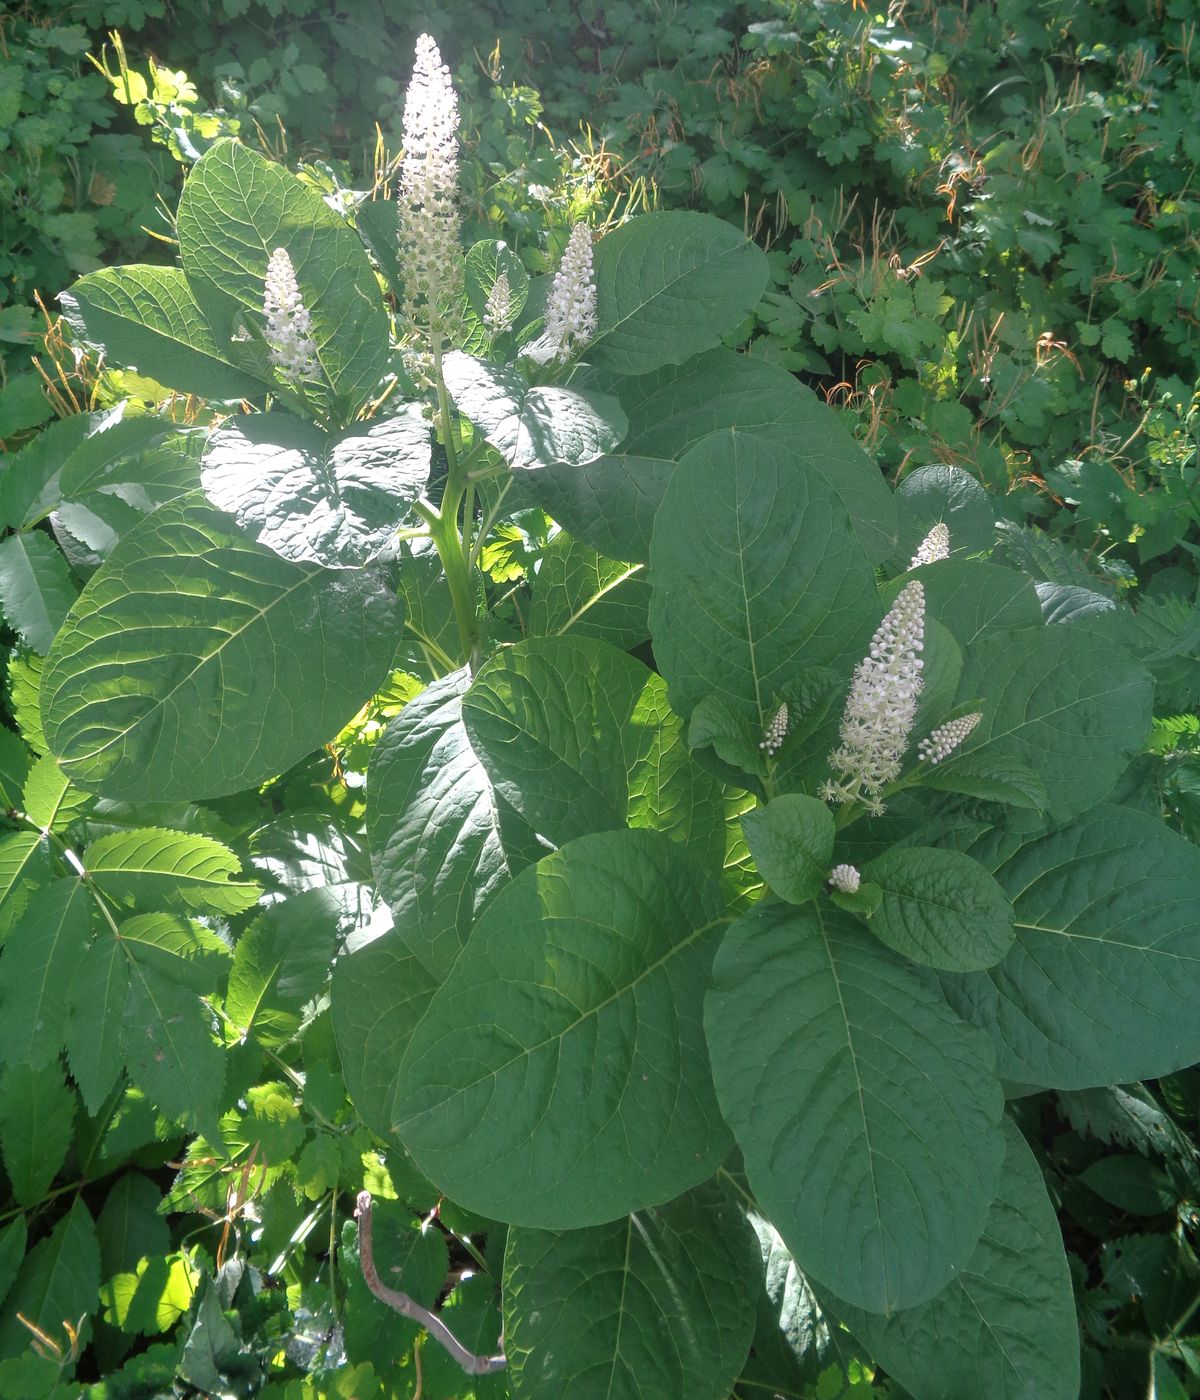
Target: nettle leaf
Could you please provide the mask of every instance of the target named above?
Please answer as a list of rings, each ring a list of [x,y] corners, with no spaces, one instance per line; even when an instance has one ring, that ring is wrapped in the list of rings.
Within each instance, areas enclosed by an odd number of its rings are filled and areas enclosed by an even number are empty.
[[[471,934],[470,953],[457,961],[417,1027],[399,1069],[393,1112],[396,1133],[424,1173],[463,1206],[495,1219],[548,1229],[576,1228],[603,1222],[683,1192],[711,1174],[730,1144],[714,1098],[701,1027],[701,1006],[715,944],[724,923],[722,902],[674,842],[656,832],[627,830],[581,837],[520,875],[487,906]]]
[[[252,1032],[260,1043],[273,1044],[288,1040],[300,1027],[303,1008],[315,998],[325,985],[336,947],[341,907],[336,897],[327,889],[313,888],[268,907],[238,940],[229,974],[225,1012],[244,1035]]]
[[[541,556],[528,615],[528,630],[534,636],[562,635],[568,632],[605,641],[624,651],[639,645],[649,637],[648,613],[650,590],[644,566],[607,559],[564,531],[554,537]]]
[[[210,995],[229,970],[230,950],[224,939],[197,920],[171,914],[153,913],[137,915],[121,923],[117,936],[132,964],[151,969],[168,980],[201,995]]]
[[[470,684],[470,673],[462,669],[435,682],[400,711],[377,744],[368,769],[367,833],[380,894],[391,909],[400,938],[437,981],[442,981],[468,936],[475,918],[499,888],[540,853],[530,830],[496,797],[490,778],[469,742],[462,718],[462,700]]]
[[[446,387],[458,410],[476,426],[512,469],[530,471],[558,464],[574,467],[590,462],[616,447],[626,432],[627,422],[618,402],[610,396],[554,387],[531,387],[516,370],[480,360],[457,350],[444,357],[442,369]]]
[[[38,832],[20,831],[0,839],[0,943],[24,910],[34,892],[49,884],[54,876],[49,844],[45,836]]]
[[[65,1159],[72,1137],[76,1101],[56,1060],[37,1069],[27,1064],[10,1065],[0,1078],[0,1146],[15,1200],[19,1205],[30,1206],[38,1204],[48,1190]]]
[[[357,425],[332,435],[312,424],[283,413],[228,418],[210,437],[202,461],[202,488],[214,506],[233,515],[246,534],[292,562],[320,564],[332,568],[365,564],[387,546],[427,481],[431,457],[430,430],[419,405],[409,404],[395,416]]]
[[[332,1019],[338,1054],[349,1095],[363,1121],[380,1137],[389,1138],[392,1132],[392,1104],[397,1065],[401,1062],[413,1032],[439,983],[394,930],[336,960],[331,988]]]
[[[131,960],[129,990],[122,1021],[122,1040],[129,1076],[163,1114],[188,1126],[204,1129],[214,1121],[221,1099],[225,1073],[225,1058],[213,1038],[212,1017],[194,993],[142,962]]]
[[[994,875],[1013,901],[1017,941],[1003,962],[986,972],[942,978],[949,999],[960,1012],[989,1031],[996,1045],[999,1074],[1021,1084],[1076,1089],[1162,1077],[1200,1059],[1200,1030],[1194,1010],[1200,991],[1200,851],[1156,818],[1122,807],[1100,806],[1070,827],[1021,840],[998,832],[983,835],[964,847]]]
[[[681,721],[670,711],[664,681],[644,664],[604,643],[569,637],[529,639],[498,654],[479,672],[463,700],[463,721],[472,744],[499,793],[544,839],[556,845],[592,832],[630,827],[656,829],[693,846],[705,865],[720,864],[725,843],[720,784],[693,762],[684,742]]]
[[[134,1171],[128,1171],[117,1177],[108,1193],[96,1222],[104,1278],[121,1271],[135,1268],[141,1258],[169,1253],[171,1243],[170,1230],[159,1209],[164,1194],[149,1177]]]
[[[93,942],[79,960],[70,979],[66,1028],[66,1047],[71,1071],[89,1114],[96,1115],[123,1069],[124,1057],[120,1041],[121,1017],[128,993],[129,979],[129,962],[121,943],[115,937],[103,937]]]
[[[707,214],[683,211],[649,213],[626,222],[598,241],[593,252],[598,328],[585,353],[589,363],[622,375],[643,374],[666,364],[678,364],[718,344],[757,304],[767,284],[768,266],[765,254],[738,229]]]
[[[105,268],[84,276],[58,297],[63,313],[77,343],[104,352],[107,361],[145,374],[169,388],[208,399],[231,400],[260,397],[270,387],[268,382],[232,359],[228,344],[218,339],[182,269],[150,265]]]
[[[71,978],[87,946],[93,910],[92,901],[80,879],[62,879],[33,894],[6,939],[0,959],[0,1062],[11,1066],[24,1063],[38,1069],[56,1060],[63,1043]]]
[[[969,660],[962,677],[960,695],[979,699],[983,718],[970,737],[971,760],[1013,759],[1035,771],[1047,788],[1046,810],[1052,818],[1062,822],[1103,800],[1150,731],[1153,682],[1145,668],[1111,645],[1080,630],[1039,627],[995,633]],[[959,761],[953,755],[939,769],[952,773]]]
[[[43,754],[33,765],[23,789],[20,804],[27,820],[35,824],[44,831],[61,830],[83,809],[94,801],[93,796],[73,787],[52,756]]]
[[[25,644],[40,655],[46,653],[79,593],[62,554],[49,536],[40,529],[8,536],[0,544],[0,605],[7,620]]]
[[[70,1342],[64,1330],[64,1320],[73,1326],[96,1310],[100,1279],[100,1258],[93,1220],[82,1200],[77,1197],[47,1238],[40,1241],[26,1257],[9,1294],[0,1324],[0,1358],[24,1354],[30,1347],[30,1323],[67,1350]]]
[[[824,803],[799,794],[785,794],[760,807],[747,812],[741,820],[750,852],[763,878],[774,892],[789,903],[802,904],[814,898],[824,888],[830,868],[835,836],[835,827],[832,815]]]
[[[17,1275],[21,1263],[24,1258],[27,1239],[27,1227],[24,1214],[18,1213],[0,1232],[0,1302],[4,1301]]]
[[[370,395],[388,369],[388,325],[374,273],[358,235],[316,192],[285,169],[231,139],[216,141],[191,170],[180,199],[176,223],[183,267],[199,301],[221,334],[230,335],[242,310],[262,316],[266,268],[273,249],[283,246],[289,254],[304,303],[310,315],[318,362],[331,391],[313,384],[304,390],[317,402],[332,399],[345,410],[353,410]]]
[[[882,889],[882,900],[870,919],[869,930],[885,944],[920,965],[952,971],[976,971],[993,966],[1005,956],[1014,941],[1013,909],[1002,887],[978,861],[957,851],[915,846],[894,847],[863,868],[862,877]]]
[[[839,499],[823,478],[800,471],[789,454],[755,438],[732,432],[712,435],[683,459],[658,513],[652,550],[651,626],[657,664],[668,682],[672,706],[684,716],[707,694],[719,693],[753,728],[765,729],[783,689],[813,667],[850,667],[865,651],[880,614],[873,572]]]
[[[125,538],[85,588],[47,658],[40,691],[47,738],[69,777],[80,786],[126,800],[196,798],[242,791],[285,770],[340,729],[385,678],[399,630],[399,606],[377,579],[367,573],[292,564],[236,533],[229,518],[191,496],[163,506]]]
[[[241,869],[239,860],[226,846],[204,835],[144,827],[103,836],[85,849],[84,865],[95,888],[115,904],[125,909],[152,908],[175,912],[234,915],[254,906],[261,891],[257,883],[238,879]]]
[[[895,504],[883,476],[833,412],[786,370],[750,356],[718,348],[682,366],[670,366],[636,378],[612,380],[630,423],[622,448],[578,469],[548,468],[525,482],[553,517],[590,546],[619,559],[648,562],[654,518],[679,459],[712,433],[732,429],[765,438],[794,457],[798,470],[824,476],[841,500],[872,563],[889,557],[895,545]]]
[[[11,729],[4,727],[0,729],[0,806],[6,811],[20,810],[23,799],[23,791],[32,765],[30,755],[20,736]]]
[[[880,1318],[829,1300],[836,1313],[894,1379],[923,1400],[960,1400],[966,1396],[986,1396],[990,1400],[1077,1400],[1080,1382],[1079,1338],[1070,1273],[1055,1214],[1035,1158],[1014,1124],[1005,1121],[1006,1153],[997,1194],[978,1244],[960,1274],[940,1294],[922,1306]]]
[[[880,948],[850,916],[823,906],[800,909],[769,901],[733,923],[716,959],[704,1018],[719,1100],[741,1148],[751,1189],[804,1271],[859,1306],[879,1313],[916,1305],[942,1289],[972,1254],[993,1196],[1004,1148],[999,1128],[1003,1099],[986,1039],[954,1016],[939,995],[898,958]]]
[[[899,533],[895,556],[898,563],[914,556],[921,542],[935,524],[944,523],[949,528],[951,556],[987,554],[996,540],[996,509],[993,499],[976,478],[960,468],[943,463],[918,468],[904,475],[895,491]]]
[[[709,1185],[658,1208],[649,1208],[608,1224],[562,1232],[514,1229],[508,1233],[504,1266],[504,1338],[511,1384],[518,1400],[647,1400],[686,1395],[689,1400],[725,1400],[745,1361],[754,1329],[754,1299],[762,1268],[756,1237],[745,1218],[719,1189]]]

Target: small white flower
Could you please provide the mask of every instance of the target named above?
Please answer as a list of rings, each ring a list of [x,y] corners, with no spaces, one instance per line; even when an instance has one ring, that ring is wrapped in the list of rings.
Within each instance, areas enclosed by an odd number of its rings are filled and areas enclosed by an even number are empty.
[[[842,779],[824,783],[819,793],[824,800],[836,802],[862,801],[874,815],[884,810],[878,794],[901,773],[901,762],[915,718],[922,685],[924,610],[924,591],[920,581],[907,583],[875,633],[866,658],[856,668],[840,726],[841,746],[829,756],[829,764]]]
[[[509,280],[506,272],[501,271],[496,279],[485,303],[484,324],[491,335],[495,336],[501,334],[509,328],[513,317],[513,312]]]
[[[462,263],[459,239],[458,181],[458,101],[435,40],[423,33],[416,41],[413,75],[407,90],[404,113],[404,154],[398,189],[398,245],[403,285],[403,316],[411,328],[439,335],[452,331],[462,284]]]
[[[950,550],[950,536],[948,526],[943,523],[937,523],[930,531],[923,540],[909,565],[910,569],[948,558]]]
[[[764,737],[758,746],[770,756],[774,756],[782,746],[786,738],[789,724],[789,712],[786,704],[781,704],[769,723],[764,733]]]
[[[318,370],[316,341],[312,337],[310,315],[302,300],[293,266],[287,251],[277,247],[270,255],[265,281],[263,309],[265,321],[264,336],[269,347],[269,359],[289,384],[296,385],[304,378],[313,376]]]
[[[597,331],[597,291],[593,280],[591,235],[586,225],[579,223],[574,226],[559,269],[554,278],[548,298],[546,312],[545,340],[555,359],[566,360],[584,346]]]
[[[982,719],[982,713],[976,712],[947,722],[936,728],[918,744],[918,758],[936,765],[950,755],[958,746],[962,744]]]
[[[828,882],[834,889],[844,893],[852,894],[857,892],[860,887],[861,876],[859,870],[852,865],[843,863],[832,868],[829,873]]]

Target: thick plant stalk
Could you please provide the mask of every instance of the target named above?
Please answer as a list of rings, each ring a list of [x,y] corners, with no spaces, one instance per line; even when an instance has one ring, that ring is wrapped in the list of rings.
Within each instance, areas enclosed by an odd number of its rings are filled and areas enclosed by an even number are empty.
[[[391,1308],[422,1326],[466,1373],[474,1375],[490,1374],[506,1368],[507,1360],[502,1353],[491,1356],[478,1356],[464,1347],[436,1314],[422,1307],[406,1294],[388,1287],[379,1278],[373,1256],[372,1225],[372,1199],[369,1192],[363,1191],[357,1195],[355,1215],[359,1222],[359,1248],[361,1269],[364,1279],[372,1293]]]

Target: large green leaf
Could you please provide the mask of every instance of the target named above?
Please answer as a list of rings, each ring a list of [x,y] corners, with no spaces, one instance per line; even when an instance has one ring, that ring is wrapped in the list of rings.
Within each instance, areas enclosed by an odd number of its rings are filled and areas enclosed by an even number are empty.
[[[627,422],[618,402],[608,395],[586,394],[560,387],[531,387],[515,369],[482,361],[457,350],[444,357],[443,372],[446,386],[458,410],[469,419],[512,468],[529,471],[560,464],[575,469],[614,449],[626,432]]]
[[[87,946],[93,903],[80,879],[61,879],[34,894],[8,936],[0,956],[0,1062],[10,1065],[25,1063],[38,1068],[54,1061],[62,1048],[71,977]]]
[[[769,439],[775,446],[789,451],[799,472],[823,475],[843,502],[868,557],[875,563],[889,556],[894,548],[895,506],[883,476],[833,412],[785,370],[756,358],[717,348],[681,367],[670,366],[634,379],[614,381],[630,426],[621,450],[575,470],[549,468],[526,482],[547,510],[568,529],[595,548],[622,560],[648,561],[654,516],[679,459],[711,433],[732,429]]]
[[[229,974],[225,1011],[244,1036],[252,1030],[259,1043],[276,1043],[289,1039],[300,1027],[303,1008],[317,997],[327,981],[337,942],[340,902],[330,890],[314,887],[268,907],[238,940]]]
[[[419,405],[411,404],[394,416],[354,426],[331,435],[312,424],[282,413],[228,418],[209,439],[202,463],[202,487],[213,505],[234,515],[243,531],[287,560],[337,567],[363,565],[387,545],[427,481],[431,456],[430,432]]]
[[[954,1016],[937,993],[860,929],[853,917],[825,906],[798,908],[770,902],[744,915],[731,927],[716,960],[705,1020],[718,1097],[744,1155],[747,1177],[761,1205],[806,1273],[867,1310],[884,1312],[922,1302],[943,1287],[971,1255],[992,1199],[1004,1149],[999,1127],[1003,1101],[986,1038]]]
[[[83,861],[93,885],[114,904],[127,909],[156,909],[170,912],[235,915],[255,905],[261,888],[252,882],[240,878],[240,861],[226,846],[204,835],[153,828],[144,828],[105,835],[86,848]]]
[[[120,1037],[121,1019],[129,986],[129,961],[118,938],[105,936],[90,945],[74,969],[69,990],[65,1040],[70,1068],[89,1114],[95,1115],[116,1082],[125,1062]]]
[[[989,1030],[996,1044],[999,1074],[1013,1082],[1077,1089],[1160,1077],[1200,1060],[1200,1024],[1195,1013],[1200,987],[1200,851],[1154,817],[1125,808],[1102,805],[1071,826],[1022,841],[1000,832],[985,834],[965,848],[991,871],[1013,901],[1017,941],[1002,963],[986,972],[942,978],[949,997],[961,1013]]]
[[[76,1107],[76,1098],[65,1082],[61,1068],[56,1060],[35,1069],[27,1064],[15,1064],[6,1069],[0,1079],[0,1139],[5,1167],[17,1203],[26,1206],[36,1206],[48,1190],[64,1160],[71,1141]]]
[[[622,375],[640,375],[666,364],[678,364],[714,346],[752,311],[767,285],[767,256],[738,229],[709,215],[686,211],[645,214],[617,227],[596,244],[593,259],[597,297],[598,330],[585,352],[588,362]]]
[[[542,554],[528,615],[528,632],[534,636],[562,635],[568,632],[605,641],[624,651],[639,645],[649,637],[648,611],[650,590],[644,567],[606,558],[569,534],[561,532],[553,539]]]
[[[463,701],[463,720],[470,740],[500,795],[544,838],[554,846],[591,832],[629,827],[657,829],[692,845],[706,865],[718,865],[724,856],[725,838],[720,784],[693,762],[684,741],[681,722],[669,709],[664,681],[642,663],[605,643],[568,636],[532,639],[501,652],[479,672]]]
[[[181,269],[148,265],[100,269],[80,279],[58,299],[77,342],[103,351],[110,363],[139,371],[169,388],[215,400],[254,398],[267,391],[268,384],[233,361],[227,344],[220,341],[197,302],[192,288]]]
[[[996,502],[978,481],[963,469],[945,464],[936,464],[917,468],[905,474],[896,491],[899,537],[896,556],[898,561],[906,561],[915,555],[921,542],[935,524],[944,523],[949,530],[951,556],[987,553],[995,542]]]
[[[921,567],[918,575],[925,592],[927,620],[932,618],[946,627],[964,652],[985,643],[996,633],[1007,629],[1039,627],[1042,623],[1041,606],[1033,582],[1012,570],[978,560],[949,559]],[[889,585],[882,593],[889,606],[907,580],[906,576]]]
[[[389,725],[373,752],[368,773],[367,830],[379,892],[391,908],[400,938],[438,982],[443,979],[468,936],[474,919],[496,891],[537,855],[532,834],[515,814],[498,801],[490,780],[469,741],[462,720],[462,699],[471,681],[465,669],[438,680],[405,707]]]
[[[62,554],[48,535],[38,529],[10,536],[0,542],[0,606],[9,624],[35,652],[44,655],[79,593]]]
[[[915,846],[893,847],[862,869],[863,878],[882,889],[882,901],[870,919],[870,931],[889,947],[921,965],[953,971],[977,971],[997,964],[1010,949],[1014,938],[1013,909],[1003,889],[979,862],[957,851]]]
[[[123,1012],[122,1041],[130,1077],[164,1115],[202,1130],[214,1122],[224,1085],[225,1059],[213,1038],[212,1017],[194,993],[135,961],[131,963],[129,994]]]
[[[965,1396],[999,1400],[1078,1400],[1080,1379],[1079,1341],[1070,1274],[1055,1213],[1033,1155],[1015,1125],[1005,1122],[1006,1154],[997,1193],[979,1242],[965,1267],[946,1289],[924,1305],[883,1319],[831,1301],[831,1306],[887,1372],[920,1400],[965,1400]]]
[[[599,1223],[674,1196],[704,1180],[726,1153],[729,1141],[714,1098],[701,1025],[701,1006],[715,944],[724,925],[722,901],[673,841],[653,831],[621,831],[581,837],[522,873],[485,908],[470,938],[470,955],[459,958],[417,1027],[399,1070],[393,1113],[396,1133],[428,1177],[468,1209],[514,1223],[558,1230]]]
[[[754,1299],[762,1268],[757,1241],[747,1221],[721,1191],[709,1185],[657,1209],[652,1207],[608,1224],[564,1232],[518,1229],[509,1231],[504,1262],[504,1340],[516,1400],[657,1400],[686,1396],[688,1400],[725,1400],[746,1358],[754,1328]]]
[[[384,679],[399,635],[398,604],[370,574],[293,564],[237,534],[228,518],[191,496],[162,507],[126,537],[85,588],[47,659],[40,692],[48,742],[73,782],[111,797],[158,800],[210,796],[248,789],[287,768],[338,731]]]
[[[801,904],[815,897],[824,887],[829,874],[835,837],[834,820],[827,805],[813,798],[798,794],[784,794],[763,806],[748,811],[741,819],[749,850],[762,877],[776,894],[790,903]]]
[[[669,683],[672,706],[686,716],[705,695],[718,694],[749,724],[762,731],[772,716],[780,693],[812,667],[848,667],[862,656],[880,614],[873,571],[854,534],[842,504],[824,478],[798,470],[790,454],[752,436],[731,432],[710,435],[681,461],[657,517],[652,552],[651,626],[657,664]]]
[[[286,170],[231,139],[213,144],[189,174],[178,208],[177,225],[182,263],[188,279],[220,335],[234,332],[239,311],[262,317],[265,276],[270,255],[279,246],[288,251],[310,319],[318,363],[345,418],[373,392],[388,367],[388,325],[374,273],[357,233],[312,189]],[[311,392],[318,401],[330,396],[315,386]]]
[[[55,1226],[52,1232],[27,1255],[0,1316],[0,1358],[26,1353],[30,1345],[30,1330],[23,1317],[67,1350],[70,1345],[63,1323],[75,1327],[96,1309],[100,1279],[100,1255],[92,1219],[82,1199],[76,1198],[65,1216]]]
[[[1034,770],[1046,786],[1048,815],[1062,822],[1103,800],[1150,731],[1153,682],[1146,669],[1110,644],[1079,629],[1042,627],[996,632],[970,659],[961,680],[960,695],[980,700],[981,721],[970,737],[971,763],[997,758],[1014,759]],[[957,761],[953,756],[944,765],[951,772]]]

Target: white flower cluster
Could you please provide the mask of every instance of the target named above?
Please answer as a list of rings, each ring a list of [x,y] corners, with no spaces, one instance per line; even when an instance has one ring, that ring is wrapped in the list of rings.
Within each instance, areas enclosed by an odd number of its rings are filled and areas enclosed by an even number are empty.
[[[513,312],[509,280],[506,272],[500,271],[486,300],[484,314],[484,324],[489,333],[494,336],[501,334],[509,328],[513,317]]]
[[[423,34],[416,41],[413,75],[406,93],[404,116],[404,153],[398,189],[399,258],[403,283],[403,315],[410,327],[439,336],[452,329],[462,284],[462,261],[459,243],[458,174],[458,104],[449,73],[431,36]]]
[[[948,526],[942,522],[933,526],[918,548],[909,565],[910,569],[949,558],[950,549],[950,536]]]
[[[902,759],[915,718],[922,685],[924,614],[924,591],[921,582],[913,581],[906,585],[874,634],[867,657],[856,668],[840,726],[841,746],[829,756],[829,763],[842,780],[824,783],[819,794],[824,800],[837,802],[862,801],[872,814],[881,814],[884,809],[878,794],[900,774]]]
[[[312,336],[310,315],[302,300],[293,266],[287,251],[277,247],[270,255],[265,280],[263,310],[265,321],[264,336],[269,347],[270,362],[279,369],[282,377],[293,386],[318,371],[316,343]]]
[[[591,233],[585,224],[579,223],[574,226],[558,271],[554,277],[546,308],[545,340],[555,359],[565,360],[585,345],[595,333],[597,325],[597,293],[593,278]]]
[[[833,889],[844,893],[853,894],[859,890],[861,878],[859,870],[851,864],[839,864],[829,871],[828,882]]]
[[[763,739],[758,746],[770,756],[774,756],[782,746],[786,738],[789,725],[789,712],[786,704],[781,704],[766,728]]]
[[[918,758],[936,765],[950,755],[971,733],[982,719],[982,713],[975,712],[947,722],[937,727],[918,744]]]

